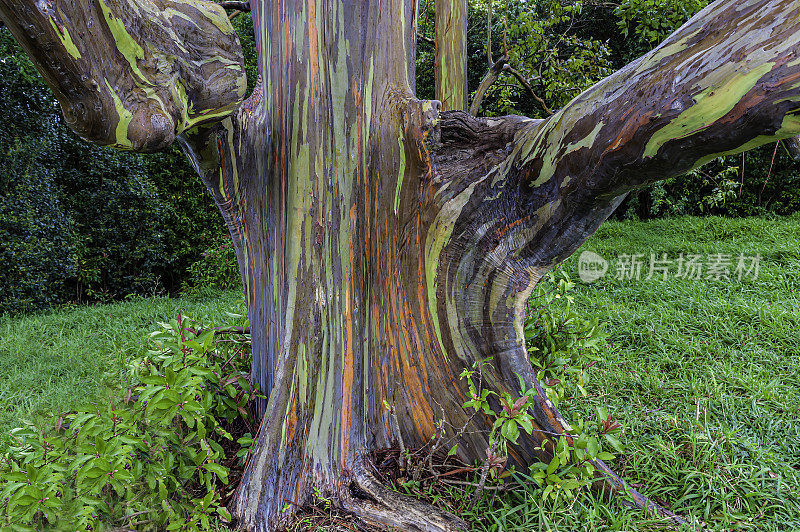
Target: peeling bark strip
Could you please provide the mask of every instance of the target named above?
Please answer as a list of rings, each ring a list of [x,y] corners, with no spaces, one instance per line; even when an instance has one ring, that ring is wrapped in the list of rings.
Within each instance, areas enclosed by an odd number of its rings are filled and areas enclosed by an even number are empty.
[[[457,375],[476,361],[491,357],[482,374],[484,387],[519,395],[519,380],[540,392],[533,408],[537,430],[512,450],[512,461],[521,466],[550,455],[538,445],[569,428],[542,392],[526,355],[522,325],[527,297],[543,274],[574,251],[598,227],[631,189],[684,172],[724,153],[733,153],[800,133],[800,0],[719,0],[693,18],[660,47],[590,89],[545,121],[514,117],[478,120],[462,112],[440,112],[439,103],[413,99],[415,10],[414,0],[260,0],[252,2],[261,78],[251,98],[232,111],[243,89],[240,49],[220,8],[195,0],[96,0],[80,7],[68,1],[0,0],[0,15],[21,39],[58,95],[74,127],[97,142],[142,150],[155,149],[177,137],[218,203],[233,237],[247,296],[253,347],[253,375],[268,395],[255,448],[235,500],[235,512],[245,530],[273,530],[292,518],[296,505],[313,501],[313,488],[364,520],[405,530],[454,530],[465,526],[459,519],[387,492],[370,476],[367,452],[402,440],[408,447],[422,447],[434,434],[436,421],[445,416],[446,437],[466,462],[485,459],[490,420],[462,408],[468,393]],[[631,496],[638,506],[669,515],[623,484],[603,463],[596,463],[608,485]]]

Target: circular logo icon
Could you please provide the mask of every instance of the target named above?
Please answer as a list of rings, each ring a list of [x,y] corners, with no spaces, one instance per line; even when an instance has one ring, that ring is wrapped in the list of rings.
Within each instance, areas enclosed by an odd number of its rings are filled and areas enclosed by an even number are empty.
[[[603,277],[608,270],[608,262],[601,256],[591,251],[583,251],[579,257],[578,266],[578,274],[580,279],[586,283],[591,283]]]

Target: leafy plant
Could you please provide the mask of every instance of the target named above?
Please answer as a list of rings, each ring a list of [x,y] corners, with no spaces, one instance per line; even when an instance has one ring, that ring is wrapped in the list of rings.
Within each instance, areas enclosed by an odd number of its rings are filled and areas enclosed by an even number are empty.
[[[480,370],[482,366],[488,359],[474,363],[471,369],[464,369],[459,377],[467,381],[470,397],[464,404],[464,408],[472,408],[477,412],[481,412],[495,419],[489,437],[490,463],[494,457],[499,459],[494,463],[490,464],[489,470],[493,475],[500,470],[505,461],[508,443],[514,443],[518,440],[521,428],[529,434],[533,431],[533,422],[527,402],[537,395],[535,388],[527,389],[520,378],[520,386],[523,391],[519,398],[514,398],[505,391],[500,396],[495,392],[481,387]],[[490,404],[490,397],[496,397],[501,404],[501,408],[496,412]]]
[[[14,442],[0,462],[0,526],[14,525],[15,530],[57,529],[92,530],[113,525],[140,529],[209,530],[212,520],[231,520],[224,506],[232,466],[244,457],[253,437],[242,433],[236,445],[231,429],[243,432],[239,419],[249,426],[253,417],[247,406],[259,393],[247,380],[249,357],[245,341],[219,341],[217,330],[181,315],[150,335],[152,350],[128,366],[125,394],[107,403],[95,403],[71,413],[58,415],[53,428],[44,429],[29,423],[11,432]]]
[[[629,38],[634,37],[640,44],[642,50],[647,51],[671,34],[690,18],[710,3],[706,0],[624,0],[615,8],[615,13],[619,18],[617,24],[624,37]]]
[[[606,337],[604,329],[596,319],[584,319],[571,310],[572,298],[568,293],[575,285],[564,271],[547,274],[531,299],[525,332],[531,359],[549,399],[556,404],[567,401],[569,393],[587,395],[585,387],[589,370],[600,359],[601,347]],[[615,452],[622,452],[622,445],[618,438],[622,428],[603,407],[597,409],[597,418],[591,422],[578,414],[573,414],[573,422],[562,436],[544,440],[540,447],[554,456],[549,462],[533,464],[529,473],[513,471],[519,481],[535,483],[541,489],[536,495],[543,500],[572,499],[576,492],[591,485],[595,478],[595,460],[613,460]],[[461,378],[467,380],[470,398],[464,405],[495,419],[489,437],[488,457],[484,465],[476,494],[482,489],[488,473],[495,477],[504,468],[509,446],[517,441],[522,429],[530,435],[533,431],[533,420],[528,404],[535,399],[536,389],[527,389],[520,378],[521,397],[514,398],[505,392],[502,396],[481,387],[480,376],[484,359],[461,373]],[[501,408],[497,411],[492,407],[493,397]]]
[[[570,395],[586,395],[586,386],[589,376],[589,369],[601,360],[601,351],[607,336],[605,329],[597,317],[584,318],[572,309],[573,297],[568,293],[576,287],[564,269],[557,272],[550,272],[541,280],[529,301],[527,317],[524,328],[528,351],[539,381],[544,387],[549,398],[557,406]]]
[[[186,282],[184,288],[191,291],[199,288],[230,289],[241,288],[241,279],[236,254],[230,236],[215,240],[212,246],[204,251],[201,258],[192,264],[189,268]]]

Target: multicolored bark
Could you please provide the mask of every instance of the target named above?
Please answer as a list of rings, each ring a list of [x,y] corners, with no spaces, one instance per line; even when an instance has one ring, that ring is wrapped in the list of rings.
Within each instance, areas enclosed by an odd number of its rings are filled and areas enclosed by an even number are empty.
[[[485,387],[518,395],[522,386],[539,390],[532,408],[537,429],[512,450],[512,460],[521,466],[548,455],[538,444],[568,427],[541,390],[526,354],[522,329],[526,299],[543,274],[574,251],[600,225],[630,189],[686,171],[714,157],[800,133],[800,2],[792,0],[720,0],[704,10],[654,51],[585,92],[546,121],[515,117],[476,119],[463,112],[440,112],[439,103],[413,98],[414,0],[253,0],[252,5],[261,76],[253,95],[240,105],[241,59],[233,48],[224,56],[207,46],[211,37],[170,26],[193,23],[177,12],[203,18],[215,8],[197,0],[119,0],[86,8],[57,0],[39,12],[40,2],[0,0],[0,14],[28,47],[67,110],[95,93],[74,86],[83,72],[115,71],[110,83],[126,111],[118,111],[113,93],[101,91],[81,130],[99,142],[149,150],[176,134],[220,207],[234,239],[247,298],[253,341],[253,376],[268,394],[257,443],[236,497],[236,515],[247,530],[272,530],[291,518],[296,506],[311,500],[314,489],[364,520],[405,530],[452,530],[464,526],[458,519],[388,492],[369,474],[368,452],[403,441],[408,448],[426,445],[442,421],[445,436],[466,462],[485,458],[490,420],[462,407],[468,396],[460,371],[486,358],[481,377]],[[660,511],[597,462],[609,485],[628,492],[641,506]],[[160,72],[172,73],[191,97],[176,97],[170,84],[150,86]],[[198,23],[224,41],[230,29],[216,14]],[[80,15],[92,15],[105,29],[83,34],[81,42],[64,35],[82,35]],[[180,67],[164,68],[167,49],[188,51]],[[146,120],[129,121],[126,115],[150,117],[159,140],[145,132]],[[180,38],[160,46],[153,41],[174,34]],[[161,127],[162,103],[171,122]],[[123,131],[130,143],[115,142]]]
[[[467,83],[467,0],[435,0],[435,95],[437,100],[441,102],[442,111],[466,110],[468,94]]]
[[[0,0],[0,14],[12,33],[31,57],[62,106],[67,122],[79,135],[94,143],[139,151],[157,151],[171,144],[177,134],[201,124],[218,121],[236,108],[244,95],[246,83],[239,41],[222,8],[210,2],[174,0],[96,0],[88,2]]]

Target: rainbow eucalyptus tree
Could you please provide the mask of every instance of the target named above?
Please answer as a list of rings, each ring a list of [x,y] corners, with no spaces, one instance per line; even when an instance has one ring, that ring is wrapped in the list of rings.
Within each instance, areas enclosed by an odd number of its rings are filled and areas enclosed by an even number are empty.
[[[253,375],[268,395],[256,444],[235,498],[235,513],[245,530],[274,530],[318,489],[339,507],[370,522],[408,530],[452,530],[464,525],[456,517],[407,500],[383,488],[371,474],[370,451],[403,441],[407,447],[422,447],[440,426],[466,462],[486,458],[488,419],[463,407],[468,393],[458,374],[487,357],[482,376],[483,386],[518,396],[521,385],[539,391],[531,409],[536,429],[511,450],[511,461],[522,466],[549,453],[536,448],[544,438],[563,433],[567,425],[539,387],[526,353],[522,325],[528,295],[545,272],[570,254],[602,223],[631,189],[690,170],[713,158],[800,133],[800,0],[719,0],[694,17],[656,49],[581,94],[546,121],[514,116],[481,120],[459,111],[440,112],[439,102],[414,98],[415,0],[251,0],[261,78],[252,96],[242,102],[245,86],[241,49],[223,8],[200,0],[0,0],[0,16],[30,55],[57,96],[70,125],[86,140],[125,149],[153,151],[179,141],[222,211],[236,246],[252,330]],[[627,491],[641,505],[660,510],[622,484],[601,462],[596,465],[610,486]]]

